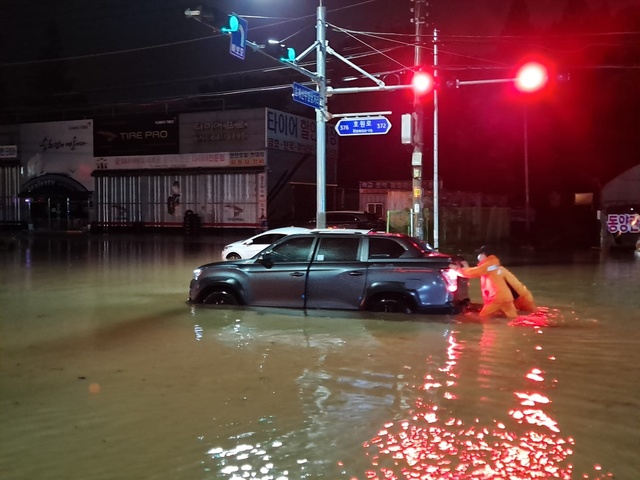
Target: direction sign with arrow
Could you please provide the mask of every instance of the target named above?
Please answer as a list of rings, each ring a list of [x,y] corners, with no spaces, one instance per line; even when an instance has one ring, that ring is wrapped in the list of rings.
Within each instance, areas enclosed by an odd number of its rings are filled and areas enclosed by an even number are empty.
[[[341,136],[374,135],[383,135],[388,133],[391,127],[390,121],[385,116],[375,116],[373,117],[361,117],[341,118],[338,122],[335,127],[336,132]]]

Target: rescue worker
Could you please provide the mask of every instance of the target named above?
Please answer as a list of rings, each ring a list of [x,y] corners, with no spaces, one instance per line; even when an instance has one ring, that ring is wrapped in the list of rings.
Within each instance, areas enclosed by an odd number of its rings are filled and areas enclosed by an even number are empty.
[[[459,268],[453,266],[460,276],[468,278],[480,278],[483,307],[479,315],[484,318],[501,314],[510,319],[515,319],[518,315],[517,309],[528,311],[535,311],[533,297],[526,287],[508,270],[500,265],[498,257],[492,254],[487,247],[483,246],[475,252],[478,254],[478,263],[477,267]]]

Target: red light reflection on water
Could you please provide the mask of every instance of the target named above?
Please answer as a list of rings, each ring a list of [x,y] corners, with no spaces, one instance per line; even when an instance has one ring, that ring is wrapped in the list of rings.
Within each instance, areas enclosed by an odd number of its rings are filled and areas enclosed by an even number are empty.
[[[557,326],[565,322],[564,314],[559,309],[550,309],[546,307],[538,307],[536,312],[526,315],[521,315],[507,324],[510,326],[541,327],[550,327]]]
[[[366,472],[366,478],[376,480],[418,479],[422,480],[557,479],[571,480],[574,467],[568,461],[573,452],[574,439],[561,437],[558,423],[543,410],[552,401],[542,393],[533,391],[513,392],[518,406],[508,411],[509,417],[504,421],[493,420],[490,424],[484,424],[477,418],[469,423],[446,413],[443,408],[426,399],[418,399],[410,419],[399,422],[387,422],[376,437],[362,444],[373,468]],[[447,378],[437,379],[427,373],[422,389],[432,397],[437,390],[444,388],[442,395],[448,400],[457,400],[456,395],[451,390],[459,376],[456,367],[462,352],[462,345],[457,343],[453,334],[449,338],[446,364],[438,370]],[[544,372],[537,368],[533,368],[524,376],[533,387],[544,381]],[[596,468],[598,476],[592,480],[612,478],[612,474],[603,474]],[[585,479],[592,478],[584,474]]]

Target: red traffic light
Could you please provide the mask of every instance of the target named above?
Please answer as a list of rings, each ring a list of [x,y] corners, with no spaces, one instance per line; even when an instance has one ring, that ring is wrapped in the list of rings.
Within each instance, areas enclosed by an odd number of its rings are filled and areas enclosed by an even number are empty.
[[[547,68],[542,64],[535,62],[529,62],[521,67],[516,74],[515,83],[517,89],[523,92],[533,92],[542,89],[546,84],[549,78]]]
[[[412,80],[413,90],[415,94],[422,95],[429,93],[434,87],[434,79],[432,75],[426,72],[422,71],[418,71],[414,73]]]

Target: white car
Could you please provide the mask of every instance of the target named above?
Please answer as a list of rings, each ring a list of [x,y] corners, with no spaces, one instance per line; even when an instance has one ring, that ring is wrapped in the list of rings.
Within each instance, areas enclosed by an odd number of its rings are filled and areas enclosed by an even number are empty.
[[[227,245],[223,248],[221,256],[222,260],[235,260],[239,259],[250,258],[276,241],[288,235],[299,233],[308,233],[309,229],[301,227],[284,227],[266,231],[244,240],[237,241]]]

